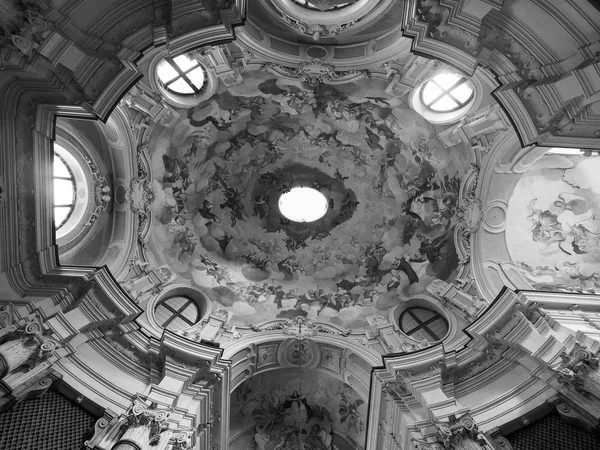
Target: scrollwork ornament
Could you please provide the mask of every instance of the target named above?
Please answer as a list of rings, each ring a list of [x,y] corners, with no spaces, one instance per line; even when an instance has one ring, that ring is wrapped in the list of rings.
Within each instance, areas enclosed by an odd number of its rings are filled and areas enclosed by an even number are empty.
[[[24,332],[29,335],[34,335],[40,332],[41,331],[41,327],[39,323],[35,322],[30,322],[26,326],[25,325]]]
[[[136,404],[132,407],[131,412],[132,414],[136,416],[140,415],[141,414],[146,411],[146,409],[143,405],[139,404]]]
[[[494,439],[496,443],[497,447],[503,450],[513,450],[512,446],[509,441],[505,437],[501,436],[499,436]]]
[[[415,445],[418,449],[429,450],[461,450],[488,449],[485,438],[478,428],[475,422],[468,412],[459,418],[453,415],[449,416],[449,422],[438,422],[435,424],[438,430],[438,440],[430,442],[414,439]]]
[[[49,341],[45,341],[40,347],[40,350],[43,352],[51,352],[55,350],[57,346],[57,344],[53,341],[47,340]]]
[[[12,325],[13,321],[14,321],[13,308],[12,304],[9,303],[1,308],[0,309],[0,329],[8,328],[8,327]]]

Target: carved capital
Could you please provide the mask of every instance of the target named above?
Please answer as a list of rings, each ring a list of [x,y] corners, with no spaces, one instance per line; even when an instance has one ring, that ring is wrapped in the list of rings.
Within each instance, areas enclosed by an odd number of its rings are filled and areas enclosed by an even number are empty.
[[[141,399],[137,397],[128,411],[120,428],[122,435],[112,450],[125,449],[132,445],[136,446],[141,450],[145,450],[157,446],[160,442],[163,434],[169,427],[167,420],[173,410],[160,408],[153,402],[149,406]]]
[[[559,374],[559,382],[569,384],[577,390],[594,396],[600,400],[600,361],[597,355],[593,353],[584,345],[577,342],[571,353],[562,352],[560,355],[562,362],[555,371]]]
[[[435,422],[438,432],[437,439],[433,441],[426,441],[413,439],[416,447],[420,450],[439,450],[443,449],[462,450],[473,450],[477,448],[484,450],[491,450],[491,447],[483,434],[479,430],[475,422],[468,412],[459,418],[453,415],[449,416],[448,422]]]
[[[27,380],[27,382],[21,384],[9,392],[2,392],[3,388],[0,388],[0,413],[9,410],[20,402],[40,397],[48,391],[52,385],[59,381],[62,377],[62,375],[50,369],[46,369],[35,376]]]
[[[53,332],[45,329],[39,321],[29,321],[19,326],[13,326],[13,329],[6,332],[0,335],[0,378],[3,378],[21,368],[24,367],[31,369],[50,356],[54,350],[58,347],[58,343],[47,337]]]

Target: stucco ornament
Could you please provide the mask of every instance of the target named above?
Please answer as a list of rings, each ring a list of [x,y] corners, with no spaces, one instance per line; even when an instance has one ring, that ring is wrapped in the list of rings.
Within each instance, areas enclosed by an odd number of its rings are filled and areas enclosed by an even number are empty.
[[[149,184],[146,180],[134,179],[131,182],[130,188],[127,192],[126,196],[131,205],[131,209],[138,214],[147,212],[155,199],[155,195]]]
[[[368,77],[368,72],[365,70],[359,70],[337,71],[332,65],[324,63],[321,59],[315,58],[308,62],[300,64],[298,68],[289,67],[274,63],[269,62],[264,65],[263,69],[287,78],[298,79],[305,82],[311,87],[315,87],[323,83],[328,84],[338,84]]]
[[[577,343],[571,353],[562,352],[560,356],[563,361],[555,371],[559,374],[559,382],[566,383],[571,385],[578,391],[590,394],[600,399],[600,361],[597,355],[593,353],[583,344]]]
[[[436,426],[438,430],[438,436],[437,441],[430,442],[414,439],[417,449],[422,450],[491,450],[492,448],[488,443],[483,435],[479,430],[475,422],[468,412],[459,418],[454,415],[449,416],[449,421],[444,423],[438,422]]]
[[[311,36],[314,41],[318,41],[322,38],[332,37],[349,28],[360,21],[360,19],[356,19],[345,23],[329,25],[325,25],[317,23],[308,23],[298,20],[283,13],[281,13],[283,19],[292,27],[309,36]]]
[[[161,434],[168,429],[168,425],[167,420],[171,413],[171,409],[160,409],[154,402],[149,406],[141,399],[138,397],[128,411],[121,426],[121,430],[123,434],[113,449],[126,448],[132,442],[142,449],[147,449],[157,445],[161,439]]]
[[[50,330],[46,330],[40,322],[36,320],[31,320],[19,326],[11,326],[7,327],[5,332],[0,333],[0,376],[1,378],[23,367],[31,369],[50,356],[54,350],[58,347],[58,343],[48,337],[53,332]],[[6,316],[0,317],[0,321],[7,323]]]

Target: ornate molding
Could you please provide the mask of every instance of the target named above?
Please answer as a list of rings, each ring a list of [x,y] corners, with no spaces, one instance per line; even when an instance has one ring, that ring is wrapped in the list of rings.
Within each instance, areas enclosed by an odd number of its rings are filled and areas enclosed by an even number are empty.
[[[459,265],[464,266],[470,263],[471,257],[471,235],[477,231],[485,217],[485,213],[481,206],[481,201],[477,198],[476,194],[479,178],[480,169],[476,164],[471,164],[471,168],[465,177],[461,188],[459,204],[457,213],[458,223],[454,231],[454,235],[460,260]]]
[[[262,69],[283,77],[291,79],[296,79],[307,82],[310,86],[315,87],[322,83],[335,85],[349,82],[364,78],[368,78],[369,74],[367,70],[359,70],[337,71],[332,65],[324,63],[322,60],[316,58],[301,64],[296,68],[270,62],[263,64]]]
[[[436,422],[435,424],[438,431],[435,441],[426,441],[418,439],[413,439],[417,450],[472,450],[476,449],[489,450],[493,450],[483,434],[478,428],[470,413],[467,413],[458,418],[454,415],[449,415],[449,422]]]
[[[111,200],[111,190],[106,179],[97,166],[91,159],[86,156],[83,156],[91,172],[94,179],[94,201],[95,207],[86,223],[85,222],[84,227],[90,227],[96,222],[102,212],[106,210],[108,204]]]
[[[126,193],[126,198],[130,203],[131,210],[138,215],[138,225],[137,229],[138,241],[142,248],[146,248],[147,239],[151,226],[152,214],[149,213],[150,208],[155,199],[155,194],[151,187],[148,180],[140,178],[134,178],[130,184],[130,188]]]
[[[353,331],[349,329],[343,329],[332,324],[315,322],[301,317],[297,317],[293,319],[273,320],[257,325],[254,324],[250,325],[251,330],[257,332],[281,330],[284,334],[297,337],[302,339],[314,336],[320,333],[332,334],[339,336],[349,336]]]
[[[29,1],[15,0],[9,3],[3,2],[0,6],[0,15],[4,16],[0,26],[0,47],[12,47],[28,58],[32,57],[36,51],[40,48],[43,42],[51,30],[52,26],[43,18],[41,8]]]
[[[355,19],[345,23],[331,25],[327,25],[316,23],[308,23],[294,18],[282,12],[281,11],[281,16],[285,22],[292,27],[298,30],[302,33],[311,37],[314,41],[318,41],[322,38],[327,38],[335,36],[351,27],[360,21],[360,18]]]
[[[9,392],[1,392],[6,388],[0,385],[0,413],[8,410],[23,401],[41,397],[49,390],[52,385],[62,379],[62,375],[50,369],[46,369],[31,378],[27,379],[27,382],[23,382]]]
[[[476,34],[458,26],[452,23],[453,17],[457,12],[458,6],[459,2],[445,2],[442,0],[419,0],[418,5],[416,10],[418,19],[428,24],[427,35],[432,39],[449,44],[472,55],[476,55],[480,47],[480,39]],[[446,5],[454,3],[452,7]]]
[[[558,373],[560,382],[573,386],[577,391],[592,395],[600,401],[600,360],[597,355],[590,351],[587,346],[577,342],[570,353],[562,352],[560,355],[562,362],[555,371]]]
[[[54,332],[45,328],[38,319],[34,319],[25,322],[19,325],[14,324],[9,327],[0,329],[0,359],[4,361],[4,369],[0,376],[2,378],[24,367],[28,370],[33,368],[46,359],[49,358],[60,344],[54,340],[47,337]]]
[[[0,307],[0,329],[6,329],[12,325],[15,320],[14,315],[14,308],[12,303],[8,303]],[[1,336],[1,331],[0,334]]]
[[[133,435],[135,428],[144,428],[144,434],[147,433],[147,445],[152,446],[156,446],[159,442],[161,438],[161,434],[169,428],[167,420],[173,410],[171,408],[167,409],[159,408],[156,403],[151,403],[149,406],[139,397],[134,400],[133,404],[129,409],[125,417],[124,423],[120,426],[120,430],[123,434],[118,442],[129,441],[135,441],[146,436],[138,436],[139,432]],[[138,442],[142,448],[146,448],[146,442]]]

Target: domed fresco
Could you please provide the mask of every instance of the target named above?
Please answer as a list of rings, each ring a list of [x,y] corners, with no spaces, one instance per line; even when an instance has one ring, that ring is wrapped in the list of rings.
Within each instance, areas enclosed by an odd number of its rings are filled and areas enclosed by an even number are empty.
[[[322,84],[312,87],[299,81],[277,78],[265,71],[242,72],[244,83],[228,88],[222,85],[210,99],[185,111],[173,125],[155,125],[148,146],[153,174],[152,233],[148,245],[159,265],[168,265],[177,276],[207,293],[212,302],[212,311],[225,310],[233,324],[246,325],[271,319],[303,317],[353,328],[367,327],[369,318],[388,315],[392,307],[423,291],[433,279],[452,280],[459,263],[454,243],[459,186],[469,166],[466,149],[459,146],[444,148],[436,137],[435,127],[409,108],[404,99],[387,95],[385,80],[368,79],[335,86]],[[328,203],[324,217],[312,222],[294,222],[282,215],[277,204],[281,195],[296,187],[311,187],[324,195]]]

